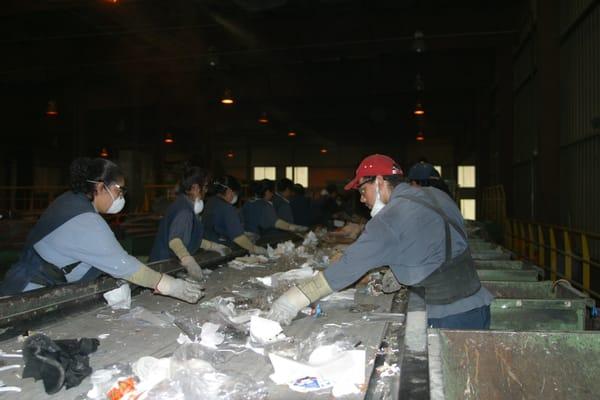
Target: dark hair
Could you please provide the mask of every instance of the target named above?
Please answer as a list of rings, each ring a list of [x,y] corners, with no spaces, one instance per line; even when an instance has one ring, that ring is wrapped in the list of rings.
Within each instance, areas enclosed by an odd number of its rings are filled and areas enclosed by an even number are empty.
[[[403,175],[401,174],[396,174],[392,175],[388,175],[382,176],[383,180],[388,182],[392,188],[394,188],[401,183],[405,182],[406,181]],[[363,181],[368,181],[373,182],[376,178],[376,176],[365,176]]]
[[[264,197],[265,193],[268,191],[274,192],[274,182],[270,180],[266,179],[262,180],[253,182],[251,189],[255,196],[260,198]]]
[[[228,188],[237,193],[240,193],[241,186],[238,180],[234,177],[229,175],[225,175],[216,179],[213,181],[212,190],[215,194],[224,194]]]
[[[70,166],[70,182],[71,190],[76,193],[82,193],[91,198],[95,195],[97,182],[102,182],[107,186],[117,181],[118,179],[123,178],[123,174],[117,165],[113,162],[103,158],[95,158],[93,159],[85,157],[74,159]]]
[[[281,178],[277,183],[277,189],[279,192],[283,192],[287,190],[293,190],[294,183],[289,179],[287,178]]]
[[[298,183],[293,185],[293,189],[292,189],[296,196],[303,196],[305,195],[305,191],[304,186]]]
[[[186,167],[183,173],[177,189],[178,194],[184,194],[191,190],[192,186],[195,184],[199,185],[201,190],[208,181],[208,171],[199,167],[193,166],[189,166],[191,167]]]

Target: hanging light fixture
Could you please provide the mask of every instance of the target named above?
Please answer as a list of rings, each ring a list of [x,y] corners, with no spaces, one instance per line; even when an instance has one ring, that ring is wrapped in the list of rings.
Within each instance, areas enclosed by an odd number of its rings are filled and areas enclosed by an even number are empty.
[[[296,137],[297,135],[298,134],[294,131],[289,131],[287,135],[289,136],[287,137]]]
[[[49,101],[47,106],[46,113],[47,116],[57,116],[58,114],[58,110],[57,106],[56,101],[52,100],[50,101]]]
[[[266,112],[262,112],[260,116],[259,117],[258,122],[262,124],[268,124],[269,122],[268,116]]]
[[[107,147],[103,147],[100,152],[99,155],[100,157],[104,158],[108,158],[109,154],[106,148]]]
[[[227,158],[232,159],[236,156],[235,155],[233,151],[231,149],[226,155]]]
[[[421,92],[425,90],[424,81],[420,73],[417,73],[415,80],[414,86],[416,91],[419,92]]]
[[[230,105],[234,103],[234,100],[230,89],[225,89],[223,97],[221,99],[221,103],[226,105]]]
[[[416,141],[417,141],[421,142],[425,140],[425,137],[422,131],[419,131],[416,137]]]
[[[172,144],[174,143],[174,139],[172,134],[170,133],[166,133],[163,142],[166,144]]]
[[[325,148],[321,148],[320,151],[321,154],[327,154],[328,152],[329,151]]]
[[[425,114],[425,111],[420,101],[418,103],[417,101],[414,111],[414,115],[421,116]]]
[[[412,45],[412,49],[417,53],[421,53],[425,52],[426,48],[425,40],[424,39],[424,35],[422,31],[417,31],[414,33],[414,37]]]

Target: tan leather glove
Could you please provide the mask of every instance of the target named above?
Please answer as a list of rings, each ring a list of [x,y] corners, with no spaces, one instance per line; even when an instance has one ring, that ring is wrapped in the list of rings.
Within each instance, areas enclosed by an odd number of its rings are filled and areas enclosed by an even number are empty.
[[[200,247],[205,250],[218,252],[221,256],[225,256],[231,253],[231,249],[228,247],[224,245],[220,244],[204,239],[203,239]]]
[[[254,245],[246,235],[241,235],[239,236],[233,240],[237,245],[245,249],[251,253],[253,254],[266,255],[267,255],[267,250],[263,247],[258,246]]]

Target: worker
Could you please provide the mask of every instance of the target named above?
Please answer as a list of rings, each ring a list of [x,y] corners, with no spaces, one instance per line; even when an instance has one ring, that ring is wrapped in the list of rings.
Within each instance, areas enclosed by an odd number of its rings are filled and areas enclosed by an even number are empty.
[[[281,178],[277,183],[277,189],[273,196],[272,202],[276,212],[277,217],[282,220],[291,224],[295,223],[294,222],[294,218],[292,210],[290,203],[290,200],[293,195],[293,188],[294,184],[290,179],[286,178]]]
[[[293,185],[293,195],[290,200],[290,206],[292,210],[293,218],[294,222],[299,225],[303,226],[307,226],[311,225],[311,200],[305,195],[305,191],[304,186],[298,183]]]
[[[150,262],[168,259],[174,256],[178,258],[187,271],[188,275],[193,279],[202,280],[202,270],[192,255],[200,248],[211,251],[215,251],[224,256],[230,250],[226,246],[203,239],[203,225],[198,216],[202,211],[204,206],[203,200],[207,189],[208,181],[208,172],[198,167],[186,167],[177,189],[178,194],[174,202],[169,206],[165,215],[161,220],[150,256]]]
[[[370,208],[372,217],[355,243],[347,247],[342,257],[311,279],[291,288],[274,302],[269,313],[269,318],[284,323],[289,323],[301,309],[336,290],[341,290],[357,281],[371,269],[386,266],[390,267],[386,275],[399,290],[400,283],[411,286],[424,287],[428,316],[428,323],[431,327],[462,329],[485,329],[489,327],[490,317],[489,305],[494,297],[481,285],[470,254],[462,217],[455,203],[438,189],[413,187],[404,182],[402,170],[390,157],[377,154],[365,158],[360,164],[352,181],[346,186],[346,190],[359,189],[361,196],[361,201]]]
[[[272,202],[274,187],[273,180],[264,179],[253,183],[252,190],[255,196],[243,205],[242,212],[245,229],[250,232],[257,234],[261,237],[267,236],[277,232],[277,229],[285,231],[301,233],[307,231],[308,227],[292,224],[287,222],[278,217]]]
[[[0,287],[0,295],[14,295],[39,288],[56,286],[73,282],[90,281],[105,273],[117,278],[124,279],[137,285],[154,289],[156,293],[177,298],[190,303],[196,303],[203,295],[202,287],[196,283],[171,277],[151,269],[125,251],[119,243],[107,223],[99,214],[115,214],[120,212],[125,204],[125,190],[123,174],[115,163],[102,158],[79,158],[72,162],[70,169],[71,190],[64,193],[54,200],[42,215],[29,234],[19,260],[11,266]]]
[[[238,210],[233,206],[237,201],[241,187],[236,178],[227,175],[217,179],[213,182],[212,189],[214,195],[209,198],[203,214],[203,221],[205,232],[204,238],[209,241],[232,248],[240,247],[254,254],[267,254],[266,248],[255,245],[251,239],[245,234],[243,225]]]
[[[408,174],[408,179],[412,185],[422,186],[420,187],[429,186],[434,187],[444,192],[452,198],[452,195],[449,188],[437,170],[430,164],[424,161],[419,161],[410,168]]]

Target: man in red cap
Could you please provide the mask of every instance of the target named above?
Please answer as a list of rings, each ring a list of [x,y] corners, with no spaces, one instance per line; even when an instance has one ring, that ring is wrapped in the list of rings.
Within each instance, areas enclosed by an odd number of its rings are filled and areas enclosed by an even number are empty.
[[[404,182],[403,172],[394,160],[387,156],[376,154],[365,158],[357,168],[355,178],[344,188],[360,190],[361,202],[371,209],[371,219],[356,242],[348,247],[341,258],[309,280],[291,288],[274,302],[268,317],[284,324],[289,324],[298,311],[334,291],[340,290],[356,282],[371,269],[389,265],[390,270],[384,278],[384,286],[392,287],[399,282],[406,285],[424,288],[428,315],[428,324],[433,327],[455,329],[488,329],[490,320],[489,305],[493,299],[492,295],[481,285],[469,249],[463,219],[455,203],[443,191],[430,187],[414,187]]]

